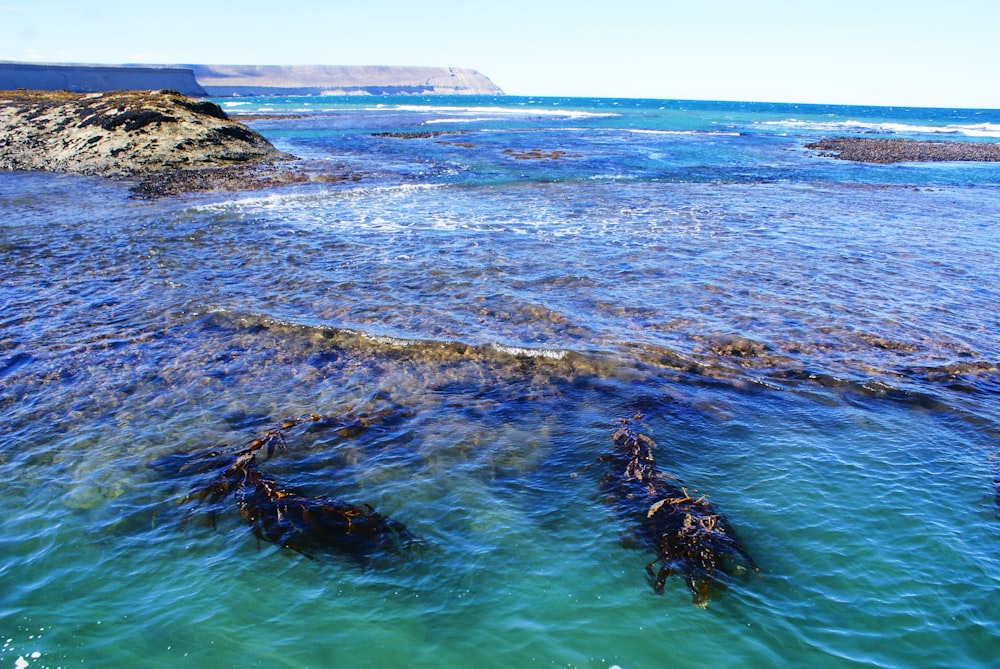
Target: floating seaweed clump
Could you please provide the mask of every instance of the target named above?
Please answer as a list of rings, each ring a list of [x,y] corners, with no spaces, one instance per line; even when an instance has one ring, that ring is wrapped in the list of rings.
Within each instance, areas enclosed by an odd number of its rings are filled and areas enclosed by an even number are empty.
[[[232,493],[240,515],[257,537],[312,557],[315,552],[344,553],[359,559],[367,559],[382,554],[396,552],[412,544],[423,543],[401,523],[378,513],[370,506],[359,506],[340,500],[322,496],[306,496],[286,488],[259,468],[257,459],[262,450],[268,459],[278,451],[287,451],[286,431],[305,423],[334,428],[343,436],[353,435],[367,424],[364,420],[347,422],[314,414],[285,419],[235,451],[224,445],[193,452],[168,456],[153,463],[155,469],[198,476],[186,499],[198,505],[207,504],[213,525],[220,504]]]
[[[656,445],[650,437],[632,430],[624,420],[614,435],[614,450],[600,459],[611,467],[601,481],[603,491],[621,518],[634,525],[635,534],[639,541],[655,550],[657,556],[645,566],[655,593],[662,593],[666,580],[675,569],[681,572],[692,594],[694,603],[701,607],[707,606],[712,589],[725,586],[729,575],[759,570],[738,539],[728,522],[706,497],[684,487],[678,479],[658,469],[652,451]]]

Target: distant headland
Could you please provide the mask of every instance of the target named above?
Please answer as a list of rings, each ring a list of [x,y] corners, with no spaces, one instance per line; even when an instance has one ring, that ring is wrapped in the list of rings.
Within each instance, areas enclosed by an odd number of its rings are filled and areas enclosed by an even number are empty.
[[[207,65],[186,65],[192,70],[197,81],[211,97],[282,94],[292,95],[503,95],[503,91],[484,75],[472,69],[436,67],[360,66],[308,65],[290,66]]]
[[[266,65],[110,65],[0,61],[0,90],[24,89],[50,91],[60,90],[85,93],[119,90],[147,90],[170,89],[189,96],[216,97],[270,95],[503,95],[503,91],[484,75],[472,69],[441,67],[366,66],[303,65],[284,66]]]

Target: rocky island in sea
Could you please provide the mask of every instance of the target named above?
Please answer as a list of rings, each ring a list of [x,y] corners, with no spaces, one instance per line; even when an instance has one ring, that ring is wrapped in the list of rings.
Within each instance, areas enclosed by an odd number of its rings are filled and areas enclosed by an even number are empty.
[[[189,98],[173,91],[120,91],[90,94],[18,90],[0,92],[0,169],[58,171],[114,177],[142,178],[138,190],[146,195],[208,187],[240,187],[262,175],[257,169],[293,158],[241,123],[230,120],[222,109],[213,102]]]

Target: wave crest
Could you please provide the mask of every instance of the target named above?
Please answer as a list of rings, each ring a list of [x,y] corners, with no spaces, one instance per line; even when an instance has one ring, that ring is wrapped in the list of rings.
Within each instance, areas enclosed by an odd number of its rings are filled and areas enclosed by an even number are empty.
[[[850,120],[833,122],[800,120],[795,118],[775,121],[761,121],[759,125],[769,127],[785,128],[793,130],[824,132],[844,132],[898,135],[925,134],[938,135],[942,134],[989,138],[1000,138],[1000,124],[989,123],[971,124],[952,124],[939,126],[910,124],[894,122],[870,122]]]

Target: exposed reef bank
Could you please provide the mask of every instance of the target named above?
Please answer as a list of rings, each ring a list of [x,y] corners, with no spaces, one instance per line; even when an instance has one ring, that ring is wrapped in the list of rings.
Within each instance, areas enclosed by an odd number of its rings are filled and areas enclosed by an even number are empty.
[[[1000,145],[991,143],[948,141],[921,141],[890,138],[834,137],[807,144],[804,148],[821,151],[821,155],[849,161],[875,163],[964,161],[971,162],[1000,162]]]
[[[192,99],[172,91],[125,91],[87,94],[23,91],[0,91],[0,169],[53,171],[150,180],[140,195],[149,196],[180,190],[251,187],[261,178],[259,171],[295,157],[278,150],[259,134],[240,123],[230,120],[222,109],[212,102]],[[197,179],[184,179],[176,175],[197,175]]]

